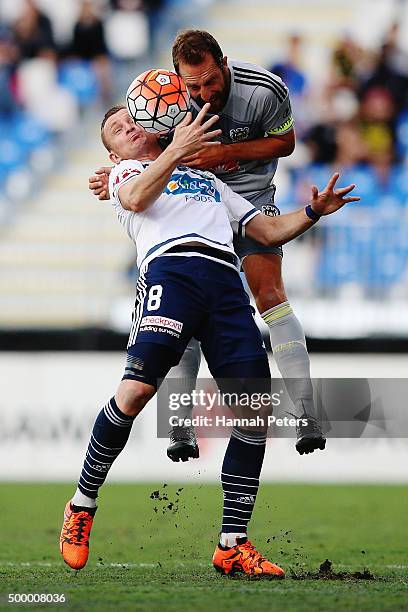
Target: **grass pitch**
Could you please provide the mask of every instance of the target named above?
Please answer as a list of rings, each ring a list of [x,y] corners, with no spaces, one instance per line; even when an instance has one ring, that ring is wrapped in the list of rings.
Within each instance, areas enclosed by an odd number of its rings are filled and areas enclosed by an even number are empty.
[[[287,572],[288,578],[281,582],[226,578],[215,573],[211,566],[211,557],[216,544],[220,521],[221,491],[216,485],[106,485],[102,492],[92,534],[90,559],[86,568],[80,572],[71,571],[61,560],[58,549],[58,539],[64,505],[73,490],[73,486],[50,484],[0,484],[0,610],[30,608],[92,611],[119,610],[207,611],[212,609],[261,611],[356,610],[363,611],[406,610],[408,606],[407,488],[402,486],[324,485],[262,485],[250,531],[251,540],[265,556],[281,565]],[[64,593],[68,602],[58,605],[10,605],[6,603],[8,593]],[[320,565],[327,559],[332,561],[335,572],[346,573],[370,571],[374,579],[322,577],[317,574]]]

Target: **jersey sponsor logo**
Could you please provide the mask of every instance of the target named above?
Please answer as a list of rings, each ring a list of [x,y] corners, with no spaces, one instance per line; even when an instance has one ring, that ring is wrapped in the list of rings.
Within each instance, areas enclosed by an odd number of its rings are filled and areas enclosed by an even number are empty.
[[[212,201],[221,202],[220,194],[216,188],[212,180],[206,178],[196,177],[198,178],[192,177],[186,173],[184,174],[173,174],[171,179],[165,188],[164,193],[175,195],[188,195],[192,197],[196,196],[199,201],[209,202]]]
[[[264,215],[273,217],[281,215],[280,214],[280,212],[276,205],[272,204],[267,204],[262,206],[261,211]]]
[[[141,323],[140,328],[148,326],[156,326],[176,331],[177,333],[181,333],[183,327],[183,323],[178,321],[171,318],[164,317],[157,315],[148,315],[143,317]]]
[[[290,116],[286,121],[279,126],[275,128],[273,128],[266,133],[269,135],[275,135],[280,134],[288,130],[293,127],[294,123],[294,121],[293,116]]]
[[[177,181],[170,181],[167,186],[170,192],[174,192],[178,188],[178,184]]]
[[[247,127],[241,127],[235,128],[230,130],[230,139],[234,142],[239,142],[248,139],[249,135],[249,127],[245,126]]]
[[[140,175],[141,171],[135,168],[130,168],[132,169],[125,169],[120,172],[116,178],[115,183],[116,186],[118,184],[130,176]]]

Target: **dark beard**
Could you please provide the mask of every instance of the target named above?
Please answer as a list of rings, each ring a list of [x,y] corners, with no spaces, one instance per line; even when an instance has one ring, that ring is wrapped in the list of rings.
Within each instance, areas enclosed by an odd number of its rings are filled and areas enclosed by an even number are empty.
[[[216,97],[216,101],[219,106],[219,110],[214,110],[210,107],[210,114],[215,114],[221,112],[225,106],[227,102],[229,96],[230,88],[230,84],[231,78],[229,69],[227,74],[224,73],[224,83],[225,85],[223,93]],[[199,96],[197,98],[193,98],[196,104],[201,108],[203,107],[206,102]]]

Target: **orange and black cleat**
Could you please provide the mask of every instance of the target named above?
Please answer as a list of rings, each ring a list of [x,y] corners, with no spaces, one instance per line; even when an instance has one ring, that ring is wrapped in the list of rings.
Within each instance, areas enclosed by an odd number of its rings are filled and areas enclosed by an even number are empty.
[[[237,573],[243,573],[249,576],[254,577],[273,579],[281,579],[285,578],[285,572],[277,565],[264,558],[246,538],[237,539],[237,545],[231,548],[223,549],[219,544],[216,549],[212,561],[215,569],[220,573],[231,576]]]
[[[66,505],[64,513],[64,520],[60,537],[60,551],[65,561],[72,569],[79,570],[83,568],[87,562],[89,554],[89,538],[96,509],[86,508],[73,506],[70,501]]]

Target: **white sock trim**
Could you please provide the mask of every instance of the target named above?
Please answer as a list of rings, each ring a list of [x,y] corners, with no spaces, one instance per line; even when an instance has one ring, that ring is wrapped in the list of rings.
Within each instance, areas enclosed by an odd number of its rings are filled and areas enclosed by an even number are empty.
[[[76,506],[86,507],[91,508],[97,508],[96,499],[89,497],[85,495],[77,488],[77,489],[71,501],[72,504]]]
[[[231,547],[229,548],[236,546],[237,542],[237,538],[246,538],[248,533],[244,532],[239,532],[231,533],[233,532],[229,533],[221,533],[220,536],[220,543],[222,546]]]

